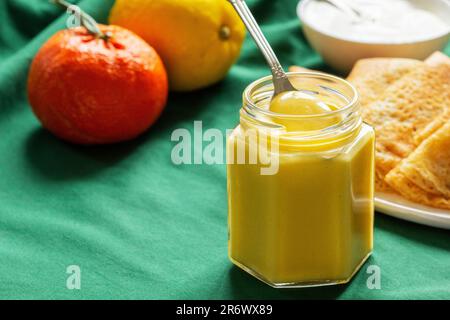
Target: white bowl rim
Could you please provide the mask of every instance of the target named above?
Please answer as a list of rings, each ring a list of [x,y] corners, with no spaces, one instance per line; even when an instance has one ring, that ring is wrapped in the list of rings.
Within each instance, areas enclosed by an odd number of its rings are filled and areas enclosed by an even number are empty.
[[[450,24],[447,31],[442,33],[437,34],[430,37],[425,38],[412,41],[392,41],[378,42],[367,40],[367,41],[348,38],[344,36],[340,36],[327,32],[318,29],[309,23],[304,19],[305,13],[305,9],[308,3],[316,0],[300,0],[297,6],[297,14],[302,23],[303,24],[319,33],[335,39],[353,43],[369,45],[389,45],[391,46],[400,45],[417,44],[431,41],[450,36]],[[450,0],[429,0],[432,1],[439,1],[446,4],[450,7]]]

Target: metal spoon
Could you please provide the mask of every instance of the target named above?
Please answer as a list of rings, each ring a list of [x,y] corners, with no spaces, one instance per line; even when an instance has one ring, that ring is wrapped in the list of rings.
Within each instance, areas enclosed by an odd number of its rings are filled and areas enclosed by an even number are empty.
[[[289,80],[286,74],[274,52],[261,30],[244,0],[228,0],[233,6],[239,15],[257,45],[263,54],[271,70],[273,76],[274,92],[273,98],[283,92],[292,91],[298,91]]]

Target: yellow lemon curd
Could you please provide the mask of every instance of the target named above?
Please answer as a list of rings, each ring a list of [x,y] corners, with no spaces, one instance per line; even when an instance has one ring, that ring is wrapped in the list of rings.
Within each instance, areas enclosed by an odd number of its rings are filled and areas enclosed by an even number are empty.
[[[308,78],[308,91],[289,92],[281,94],[270,101],[270,94],[263,100],[261,95],[264,90],[271,92],[268,88],[261,88],[264,79],[250,86],[246,91],[244,106],[241,112],[241,123],[230,136],[227,143],[228,153],[235,155],[239,152],[239,141],[244,147],[246,156],[252,152],[247,133],[251,130],[274,134],[278,139],[268,138],[267,152],[278,160],[278,172],[268,175],[261,174],[261,168],[267,165],[259,161],[255,163],[237,163],[229,160],[228,170],[229,226],[229,256],[232,262],[246,271],[274,287],[300,287],[343,283],[348,282],[370,254],[373,246],[374,134],[372,128],[360,121],[356,93],[352,86],[341,79],[330,76],[314,74],[299,74],[298,77]],[[252,91],[256,91],[257,86],[260,91],[253,98]],[[278,148],[271,148],[276,141]],[[346,94],[338,94],[340,89]],[[318,90],[310,93],[311,88]]]
[[[316,97],[310,94],[305,93],[301,91],[289,91],[280,94],[274,97],[269,106],[269,110],[278,114],[291,115],[318,115],[332,112],[339,108],[330,101],[327,102],[320,100]],[[320,129],[335,124],[339,122],[339,117],[330,117],[326,119],[318,117],[315,119],[305,119],[304,121],[300,121],[297,119],[277,119],[276,123],[283,125],[286,128],[291,131],[300,131]]]

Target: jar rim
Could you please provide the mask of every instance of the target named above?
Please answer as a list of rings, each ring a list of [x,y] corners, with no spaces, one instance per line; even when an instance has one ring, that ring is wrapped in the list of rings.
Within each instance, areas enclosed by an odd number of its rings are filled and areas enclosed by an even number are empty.
[[[339,83],[347,87],[352,93],[350,99],[346,96],[345,97],[348,102],[346,105],[336,110],[322,114],[304,115],[298,115],[278,113],[270,110],[261,108],[253,102],[252,95],[256,88],[266,82],[271,83],[273,79],[271,75],[263,77],[253,82],[247,86],[243,93],[244,105],[249,106],[254,110],[256,110],[268,116],[295,119],[319,118],[342,114],[353,109],[358,105],[359,99],[359,94],[355,87],[351,83],[344,79],[336,76],[320,72],[287,72],[288,77],[293,76],[301,76],[312,79],[325,80],[331,80],[337,83]],[[334,90],[338,93],[342,95],[340,91]]]

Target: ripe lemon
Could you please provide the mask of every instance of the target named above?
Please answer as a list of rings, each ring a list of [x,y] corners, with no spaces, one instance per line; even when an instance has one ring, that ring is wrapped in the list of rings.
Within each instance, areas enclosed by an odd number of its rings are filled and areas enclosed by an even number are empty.
[[[135,32],[155,48],[163,60],[168,72],[171,89],[177,91],[189,91],[205,87],[215,83],[224,78],[230,68],[238,57],[245,35],[245,27],[229,2],[225,0],[116,0],[109,19],[111,24],[122,26]]]

